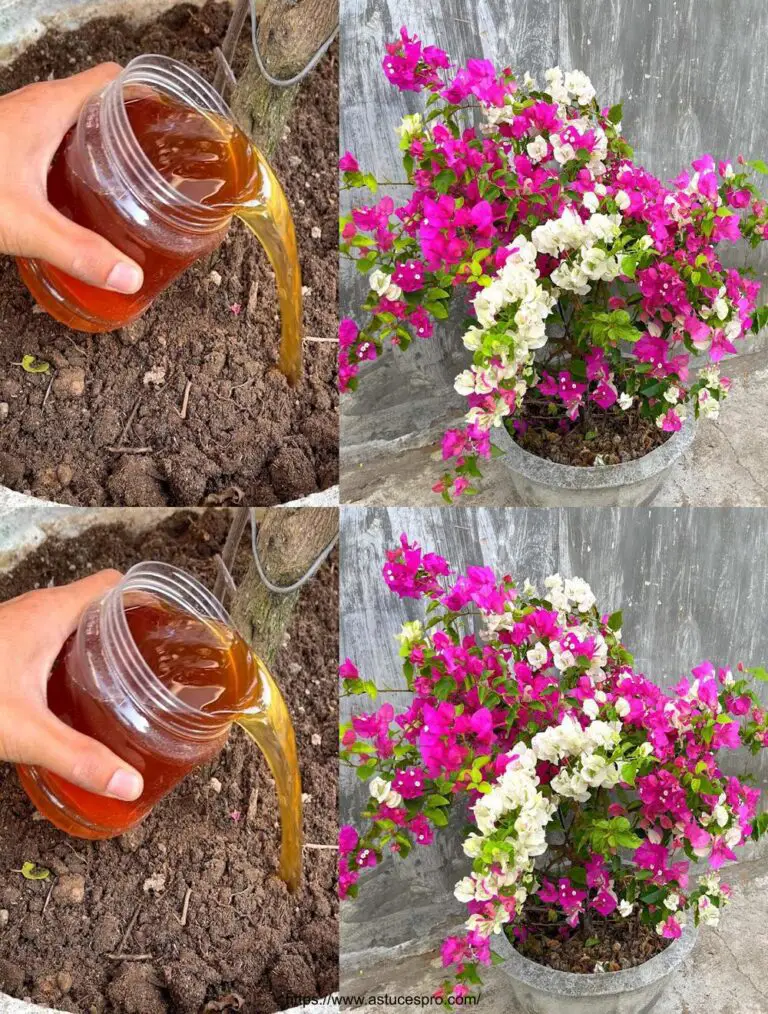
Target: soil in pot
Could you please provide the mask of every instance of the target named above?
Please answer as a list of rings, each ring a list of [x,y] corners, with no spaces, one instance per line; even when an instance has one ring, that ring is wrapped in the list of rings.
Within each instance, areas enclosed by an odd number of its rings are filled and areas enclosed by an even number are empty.
[[[305,873],[300,891],[292,897],[277,876],[280,837],[273,781],[262,758],[237,728],[217,761],[189,776],[136,830],[114,840],[91,842],[69,838],[35,817],[10,765],[0,765],[0,910],[8,911],[8,923],[0,928],[0,991],[79,1014],[200,1014],[204,1011],[252,1011],[264,1014],[297,1005],[302,997],[324,997],[338,987],[338,905],[336,897],[336,852],[332,849],[305,849]],[[336,683],[338,610],[337,565],[333,556],[303,592],[274,671],[289,704],[296,731],[305,801],[305,834],[307,843],[335,844],[337,832],[337,696]],[[64,583],[110,565],[123,569],[143,559],[164,560],[188,569],[210,587],[216,575],[214,556],[224,544],[230,511],[177,515],[150,532],[130,533],[118,524],[91,529],[75,540],[49,541],[0,581],[0,601],[51,581]],[[49,880],[27,881],[17,872],[27,860],[50,869]],[[245,539],[234,574],[237,581],[244,574],[250,554]],[[108,954],[151,955],[143,960],[121,962]],[[185,926],[181,922],[187,888],[191,889]],[[138,907],[129,938],[121,942]]]
[[[0,403],[7,405],[0,414],[0,484],[47,499],[78,505],[150,506],[285,502],[333,485],[338,479],[338,399],[336,391],[336,345],[332,342],[304,341],[305,373],[301,384],[292,390],[278,370],[279,315],[272,272],[257,242],[235,221],[223,247],[191,268],[136,323],[112,333],[92,336],[69,330],[37,311],[10,258],[0,258]],[[305,291],[305,334],[311,338],[335,338],[337,323],[337,248],[338,68],[335,48],[303,85],[274,167],[286,190],[295,219]],[[200,9],[182,3],[149,25],[135,26],[121,18],[97,19],[71,33],[50,32],[0,73],[0,94],[52,75],[60,78],[105,60],[126,61],[143,52],[166,54],[188,62],[211,81],[216,70],[215,47],[220,45],[230,16],[230,5],[212,2]],[[18,364],[24,355],[34,355],[50,364],[49,373],[28,374]],[[249,33],[244,31],[234,65],[237,74],[245,67],[250,50]],[[132,448],[130,455],[110,448]]]
[[[589,927],[582,923],[566,937],[561,935],[561,922],[555,927],[540,924],[542,913],[538,912],[530,918],[537,924],[531,927],[525,940],[521,941],[509,934],[510,941],[517,951],[530,960],[560,971],[592,975],[599,965],[604,972],[614,972],[639,966],[665,949],[670,941],[658,935],[654,928],[643,923],[635,914],[619,920],[592,915]]]
[[[671,434],[661,431],[653,421],[642,416],[636,406],[624,411],[616,406],[606,410],[591,406],[588,413],[582,412],[576,422],[571,422],[562,412],[551,416],[546,409],[547,403],[535,398],[525,398],[517,425],[513,422],[506,428],[517,444],[530,453],[560,464],[584,467],[590,467],[598,463],[614,465],[639,459],[667,441]]]

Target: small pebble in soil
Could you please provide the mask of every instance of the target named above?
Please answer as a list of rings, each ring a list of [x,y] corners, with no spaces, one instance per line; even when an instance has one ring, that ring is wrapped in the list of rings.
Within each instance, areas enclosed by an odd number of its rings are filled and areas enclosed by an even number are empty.
[[[68,993],[73,984],[73,978],[70,972],[63,970],[56,974],[56,983],[59,990],[63,993]]]
[[[222,784],[220,780],[215,777],[211,777],[209,781],[209,785],[212,791],[218,794],[222,792]]]
[[[166,375],[166,366],[155,366],[143,375],[143,384],[146,388],[150,385],[157,387],[161,386],[165,383]]]
[[[222,282],[222,277],[220,273],[214,269],[209,272],[209,280],[217,287],[221,286]]]
[[[63,905],[78,905],[83,903],[85,895],[85,880],[83,876],[78,874],[64,874],[58,878],[57,882],[53,888],[52,896],[55,901]]]
[[[82,397],[85,391],[85,370],[79,367],[69,367],[58,372],[52,383],[52,392],[59,397],[73,399]]]
[[[5,421],[8,417],[10,409],[8,402],[0,402],[0,422]]]
[[[311,744],[314,746],[320,746],[322,742],[322,738],[320,734],[314,733],[311,737]]]
[[[322,239],[322,229],[316,226],[311,228],[311,235],[313,239]]]
[[[166,880],[165,874],[159,873],[153,873],[150,877],[145,880],[143,884],[143,892],[148,893],[151,891],[157,894],[161,893],[165,890]]]
[[[0,929],[8,925],[9,919],[9,911],[6,909],[0,909]]]

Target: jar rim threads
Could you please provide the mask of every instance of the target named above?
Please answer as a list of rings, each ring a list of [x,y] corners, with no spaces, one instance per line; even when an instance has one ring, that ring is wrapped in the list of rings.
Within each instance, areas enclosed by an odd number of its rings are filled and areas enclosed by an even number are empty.
[[[214,620],[234,630],[233,620],[215,596],[189,573],[170,564],[150,561],[132,566],[120,582],[106,595],[99,606],[103,637],[103,652],[115,679],[120,681],[135,705],[145,711],[150,710],[152,721],[160,723],[169,731],[204,739],[217,737],[236,719],[240,711],[208,712],[198,709],[171,692],[156,675],[141,654],[130,630],[125,609],[126,596],[148,595],[201,620]]]
[[[207,231],[218,228],[235,213],[237,204],[205,204],[176,189],[161,174],[141,147],[129,120],[124,99],[128,88],[149,88],[203,114],[212,113],[235,125],[234,114],[215,89],[202,76],[182,62],[166,56],[146,54],[131,60],[103,92],[104,140],[105,149],[124,185],[139,199],[143,195],[151,201],[153,215],[163,217],[168,221],[194,231]]]

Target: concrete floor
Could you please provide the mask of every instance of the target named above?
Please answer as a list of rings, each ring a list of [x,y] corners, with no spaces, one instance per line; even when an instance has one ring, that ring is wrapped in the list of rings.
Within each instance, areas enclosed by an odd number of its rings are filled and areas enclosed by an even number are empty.
[[[768,858],[723,870],[723,879],[734,888],[733,900],[725,911],[718,930],[703,928],[693,954],[684,964],[655,1008],[654,1014],[768,1014]],[[346,966],[342,956],[343,1010],[374,1012],[384,1008],[371,1003],[356,1004],[352,997],[395,996],[429,996],[441,980],[439,952],[435,949],[418,954],[418,941],[412,941],[411,956],[403,953],[407,948],[400,947],[396,956],[377,955],[377,959],[361,970]],[[517,1014],[510,1009],[504,976],[497,967],[483,971],[485,986],[476,1009],[486,1014]]]
[[[733,388],[717,423],[702,421],[692,448],[677,465],[652,503],[656,506],[768,506],[768,351],[736,358],[724,372],[733,378]],[[446,426],[440,425],[424,433],[396,442],[342,451],[341,503],[379,506],[439,506],[441,501],[430,489],[441,475],[440,438]],[[480,493],[466,502],[471,506],[520,506],[512,492],[506,468],[496,459],[483,464],[484,478],[479,484]]]

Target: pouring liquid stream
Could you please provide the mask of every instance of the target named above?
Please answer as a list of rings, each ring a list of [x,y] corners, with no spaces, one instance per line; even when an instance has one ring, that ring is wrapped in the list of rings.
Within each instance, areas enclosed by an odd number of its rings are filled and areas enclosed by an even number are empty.
[[[300,778],[294,733],[285,701],[271,675],[262,662],[257,660],[261,670],[262,684],[264,689],[260,709],[241,714],[236,722],[256,744],[263,754],[270,768],[276,784],[282,832],[280,875],[292,892],[300,883],[302,864],[302,832],[301,819],[302,807]]]
[[[296,743],[286,704],[270,672],[235,631],[216,620],[185,614],[147,594],[125,606],[125,615],[131,635],[149,669],[178,702],[225,731],[215,734],[195,763],[212,759],[226,741],[226,730],[231,723],[240,724],[264,755],[276,782],[282,833],[280,875],[294,891],[301,879],[302,839],[302,802]],[[110,702],[79,692],[77,676],[68,670],[68,641],[54,665],[48,684],[48,705],[60,719],[78,731],[97,738],[142,773],[145,791],[137,801],[127,802],[89,792],[47,771],[45,794],[27,769],[20,768],[21,782],[39,810],[63,830],[83,837],[102,838],[118,835],[148,813],[157,801],[190,770],[190,764],[169,752],[157,753],[120,720]],[[77,824],[67,825],[66,812],[78,814]],[[59,801],[57,808],[51,807],[51,797]]]
[[[48,199],[63,215],[103,236],[143,267],[144,283],[136,294],[123,294],[92,286],[51,265],[22,259],[18,262],[23,280],[42,307],[63,323],[80,330],[104,331],[122,327],[139,316],[168,284],[198,258],[211,252],[223,240],[230,218],[238,217],[263,246],[275,273],[281,317],[280,369],[293,386],[301,376],[302,346],[302,289],[295,230],[285,193],[263,154],[234,123],[212,112],[189,107],[151,88],[132,86],[125,91],[124,106],[132,135],[154,171],[162,177],[170,201],[144,208],[122,183],[95,189],[84,180],[79,164],[74,127],[61,144],[48,173]],[[210,216],[208,231],[195,234],[186,218],[193,211],[197,218]],[[90,135],[99,129],[97,124],[84,127],[86,148],[96,143]],[[131,227],[130,222],[141,221],[142,228]],[[164,240],[157,240],[162,225]]]

